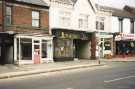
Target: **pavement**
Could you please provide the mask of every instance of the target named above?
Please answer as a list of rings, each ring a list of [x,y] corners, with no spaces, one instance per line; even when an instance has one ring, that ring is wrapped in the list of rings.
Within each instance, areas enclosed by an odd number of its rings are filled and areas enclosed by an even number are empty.
[[[0,65],[0,79],[4,79],[8,78],[17,77],[30,75],[37,74],[45,73],[54,72],[66,70],[76,69],[80,68],[84,68],[96,66],[102,66],[106,64],[108,62],[135,62],[135,57],[127,57],[123,58],[118,58],[106,59],[102,59],[104,58],[97,60],[81,60],[73,61],[59,62],[47,63],[41,64],[37,64],[21,65],[14,65],[10,64],[4,65],[5,66]]]
[[[30,75],[39,74],[53,72],[61,71],[66,70],[76,69],[80,68],[84,68],[96,66],[102,66],[105,64],[101,63],[100,65],[98,60],[79,60],[77,61],[72,61],[60,62],[46,63],[42,64],[38,64],[22,65],[10,65],[12,64],[2,66],[1,64],[0,69],[0,79],[12,78],[15,77],[26,76]]]

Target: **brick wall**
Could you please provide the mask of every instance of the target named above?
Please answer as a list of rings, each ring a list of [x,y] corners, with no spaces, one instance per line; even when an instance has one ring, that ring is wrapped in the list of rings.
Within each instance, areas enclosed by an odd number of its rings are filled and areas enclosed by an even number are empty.
[[[41,20],[40,18],[41,27],[49,27],[49,12],[45,11],[41,11]]]
[[[13,13],[12,18],[13,25],[27,25],[31,26],[32,17],[31,16],[31,9],[26,8],[18,6],[14,6],[12,9]]]
[[[32,33],[33,31],[33,33],[37,32],[35,33],[39,32],[44,33],[42,32],[49,33],[49,12],[47,10],[43,10],[43,7],[41,11],[41,8],[39,8],[40,14],[40,27],[38,28],[32,27],[32,11],[35,7],[30,6],[32,7],[30,7],[21,5],[15,5],[17,6],[12,6],[12,26],[6,28],[8,29],[5,30],[11,30],[9,31],[13,30],[20,33],[23,32],[23,33],[25,32],[29,33],[27,32]],[[36,10],[38,10],[37,7],[36,8]]]

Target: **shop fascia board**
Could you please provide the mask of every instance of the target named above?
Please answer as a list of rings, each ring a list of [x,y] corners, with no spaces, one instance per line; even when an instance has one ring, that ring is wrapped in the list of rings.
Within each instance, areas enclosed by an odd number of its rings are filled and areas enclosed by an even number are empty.
[[[100,38],[113,38],[113,35],[96,35]]]
[[[53,40],[53,37],[55,36],[45,36],[33,35],[35,36],[27,35],[23,35],[19,34],[14,37],[16,38],[21,38],[34,39],[40,39],[49,40]]]
[[[113,38],[113,34],[108,32],[100,31],[95,31],[96,35],[96,37],[103,38]]]

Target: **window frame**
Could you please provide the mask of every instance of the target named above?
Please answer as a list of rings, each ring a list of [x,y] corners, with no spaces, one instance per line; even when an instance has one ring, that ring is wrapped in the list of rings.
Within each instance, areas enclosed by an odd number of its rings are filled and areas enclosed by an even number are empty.
[[[5,14],[5,25],[7,26],[12,25],[12,6],[6,5]],[[11,18],[10,19],[10,22],[7,23],[7,17]],[[10,14],[6,13],[8,12],[7,9],[7,8],[10,8]]]
[[[40,26],[40,11],[36,10],[32,10],[32,27],[36,27],[39,28]],[[33,12],[37,12],[38,14],[38,19],[33,18]],[[33,21],[38,21],[38,26],[33,25]]]
[[[70,27],[71,25],[71,15],[72,13],[68,11],[60,11],[59,14],[59,25],[63,27]]]
[[[81,29],[88,29],[88,20],[89,16],[87,15],[83,15],[81,14],[78,20],[78,28]]]
[[[62,16],[60,16],[60,25],[66,27],[72,26],[71,25],[71,21],[70,17]]]
[[[103,17],[97,17],[96,20],[96,30],[100,30],[104,31],[105,29],[105,18]]]
[[[82,17],[81,19],[80,17],[78,20],[78,26],[79,28],[83,28],[83,23],[84,25],[83,21]]]

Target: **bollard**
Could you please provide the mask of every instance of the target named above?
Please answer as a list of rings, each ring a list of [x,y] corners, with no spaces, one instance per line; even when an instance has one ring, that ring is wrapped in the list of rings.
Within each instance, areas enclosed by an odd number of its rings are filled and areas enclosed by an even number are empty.
[[[101,64],[100,60],[98,60],[98,64]]]

